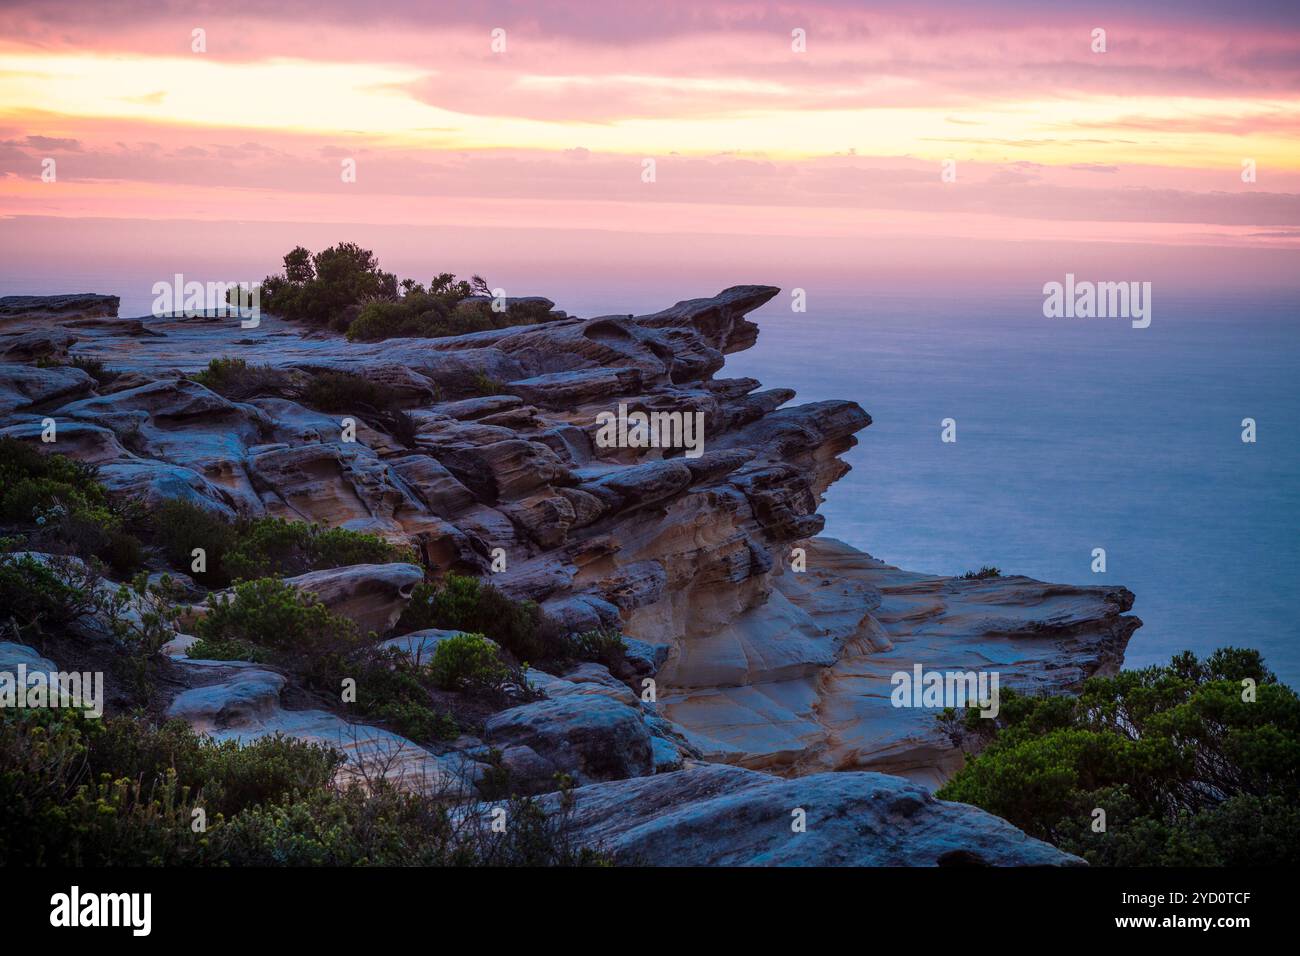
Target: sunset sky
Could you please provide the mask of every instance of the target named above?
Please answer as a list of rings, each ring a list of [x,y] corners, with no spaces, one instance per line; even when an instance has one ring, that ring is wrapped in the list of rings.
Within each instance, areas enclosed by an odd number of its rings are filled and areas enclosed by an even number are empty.
[[[96,0],[0,3],[0,218],[0,239],[16,259],[40,249],[76,248],[89,257],[113,233],[129,245],[150,232],[198,253],[218,223],[265,223],[268,249],[289,235],[364,237],[371,226],[409,228],[389,255],[415,263],[417,246],[454,256],[458,228],[469,246],[488,256],[490,235],[550,235],[540,253],[558,268],[609,250],[640,250],[650,235],[720,263],[732,252],[771,262],[886,259],[920,277],[928,254],[1007,270],[1046,249],[1145,248],[1154,269],[1210,269],[1205,277],[1279,283],[1294,275],[1300,227],[1300,4],[1166,2],[1127,13],[1128,3],[820,3],[408,3],[303,2],[137,3]],[[1256,182],[1242,182],[1242,161],[1254,160]],[[45,159],[55,160],[56,182],[41,181]],[[941,180],[943,161],[955,161],[956,182]],[[655,182],[642,182],[645,159],[655,159]],[[1105,29],[1106,52],[1093,52],[1096,28]],[[343,182],[342,163],[356,163],[356,182]],[[791,49],[794,30],[805,31],[806,51]],[[204,30],[206,52],[193,52],[194,30]],[[496,28],[504,30],[505,51],[492,50]]]

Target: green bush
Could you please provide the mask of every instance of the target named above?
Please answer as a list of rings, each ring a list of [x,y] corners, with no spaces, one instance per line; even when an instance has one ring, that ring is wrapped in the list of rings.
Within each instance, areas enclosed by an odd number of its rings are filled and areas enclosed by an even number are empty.
[[[475,392],[480,395],[486,397],[500,394],[505,387],[503,383],[493,378],[481,370],[476,372],[473,377],[473,387]]]
[[[250,364],[239,358],[213,358],[206,369],[191,376],[193,380],[233,401],[243,401],[260,396],[283,396],[289,391],[290,379],[285,371],[266,365]]]
[[[32,640],[51,629],[71,623],[93,609],[94,603],[89,587],[78,586],[70,572],[71,565],[61,567],[57,559],[50,565],[28,555],[0,554],[0,625],[13,625],[20,640]]]
[[[602,663],[612,671],[619,670],[626,660],[626,646],[623,636],[616,631],[597,629],[567,636],[565,640],[567,655],[573,659]]]
[[[491,638],[521,662],[538,662],[566,658],[568,654],[564,634],[542,614],[536,603],[513,601],[497,588],[472,577],[449,574],[439,586],[423,582],[415,588],[411,601],[399,622],[399,631],[410,631],[428,628],[442,628],[484,635]]]
[[[357,675],[357,708],[362,715],[389,724],[395,732],[420,742],[428,742],[453,739],[461,732],[456,721],[450,714],[434,709],[428,685],[433,682],[428,668],[416,665],[396,652],[381,653],[371,652],[362,655],[350,672]]]
[[[103,507],[107,504],[107,496],[97,477],[97,468],[61,454],[43,454],[31,444],[11,438],[0,438],[0,518],[11,521],[37,523],[53,509],[61,508],[65,511]]]
[[[171,566],[192,576],[196,581],[211,586],[221,586],[229,582],[230,577],[224,566],[224,558],[234,547],[239,537],[236,525],[214,510],[184,499],[168,499],[156,508],[151,517],[153,537]],[[202,572],[193,571],[192,551],[196,548],[204,548],[206,559],[206,570]]]
[[[139,567],[143,556],[141,542],[126,530],[123,511],[111,503],[103,486],[99,483],[95,467],[61,454],[43,454],[30,444],[4,437],[0,442],[0,518],[27,526],[32,546],[41,550],[74,554],[84,559],[98,558],[120,573],[129,573]]]
[[[191,574],[193,548],[205,548],[207,571],[193,574],[196,581],[220,588],[232,580],[274,576],[286,576],[361,563],[385,563],[413,559],[411,549],[391,543],[375,535],[343,529],[326,529],[317,525],[271,517],[244,518],[231,522],[212,510],[182,499],[171,499],[160,506],[152,517],[154,536],[172,566]]]
[[[502,661],[497,647],[480,634],[463,634],[455,635],[439,642],[428,665],[435,685],[444,690],[481,690],[496,691],[510,678],[510,671]]]
[[[223,566],[230,577],[248,579],[273,575],[296,575],[309,571],[366,563],[383,563],[412,559],[410,549],[396,546],[377,536],[339,528],[326,530],[317,525],[265,517],[240,523],[236,530],[236,542],[222,557]]]
[[[316,644],[328,646],[354,643],[357,637],[355,626],[349,619],[333,614],[313,595],[274,578],[263,578],[239,583],[233,588],[233,595],[215,595],[209,612],[198,621],[196,628],[198,637],[215,640],[235,640],[270,649],[301,649]]]
[[[301,399],[305,404],[325,412],[353,412],[366,411],[379,412],[397,410],[401,405],[400,393],[392,388],[361,375],[335,370],[322,370],[314,373],[302,392]]]
[[[189,656],[198,657],[210,653],[230,655],[238,648],[249,648],[253,655],[295,672],[310,686],[328,686],[330,691],[337,692],[337,675],[345,670],[347,659],[361,647],[361,638],[351,619],[331,613],[315,596],[274,578],[263,578],[236,584],[231,595],[214,595],[209,612],[197,622],[195,629],[201,643],[192,647]]]
[[[1088,679],[1079,697],[1028,697],[1003,690],[997,718],[979,718],[977,708],[944,719],[954,738],[983,748],[937,793],[941,798],[971,803],[1003,817],[1030,834],[1101,865],[1243,865],[1300,863],[1300,698],[1268,671],[1257,651],[1224,648],[1202,661],[1186,652],[1167,665]],[[1106,831],[1091,830],[1096,808],[1106,811]],[[1256,699],[1248,700],[1246,680],[1254,682]]]
[[[991,566],[983,566],[977,571],[968,571],[963,574],[962,578],[968,580],[978,580],[998,578],[1002,576],[999,568]]]
[[[275,736],[244,745],[214,742],[177,721],[158,727],[126,716],[89,720],[75,711],[0,710],[0,866],[355,865],[588,865],[608,862],[601,854],[575,845],[569,837],[572,802],[567,793],[557,813],[547,815],[534,800],[512,800],[507,810],[511,825],[505,835],[489,832],[469,801],[457,806],[444,794],[401,793],[380,779],[365,787],[341,787],[334,776],[342,757],[335,751]],[[197,810],[207,825],[196,831]]]
[[[119,377],[119,373],[107,369],[103,361],[85,356],[73,356],[70,360],[70,366],[81,369],[94,378],[100,386],[110,384]]]
[[[183,721],[171,721],[157,727],[136,719],[108,719],[92,723],[85,720],[81,728],[90,776],[106,773],[141,780],[158,780],[173,772],[179,785],[193,792],[202,791],[207,813],[230,816],[256,804],[277,800],[292,794],[328,786],[343,755],[319,745],[277,735],[240,745],[234,741],[212,742],[194,733]]]
[[[313,255],[303,247],[297,247],[284,257],[285,271],[280,275],[267,277],[261,285],[260,304],[264,311],[295,321],[300,321],[322,326],[333,325],[351,309],[372,299],[395,298],[398,290],[396,276],[380,269],[373,253],[352,243],[341,243]]]
[[[377,341],[397,337],[442,337],[551,320],[550,306],[541,301],[513,302],[503,312],[494,312],[486,300],[463,301],[473,296],[488,297],[492,291],[480,275],[460,281],[451,273],[440,273],[426,286],[408,278],[398,283],[394,275],[381,270],[372,252],[344,242],[314,255],[301,246],[284,256],[284,271],[261,282],[261,306],[269,313],[342,331],[352,341]]]

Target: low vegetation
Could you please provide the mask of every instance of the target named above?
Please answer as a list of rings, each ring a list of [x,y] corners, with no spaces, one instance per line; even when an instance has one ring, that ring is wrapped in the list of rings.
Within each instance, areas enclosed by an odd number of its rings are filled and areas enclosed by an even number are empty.
[[[1080,696],[1026,696],[1003,690],[997,718],[982,719],[975,708],[943,718],[955,740],[978,752],[938,793],[941,798],[974,804],[1010,821],[1022,830],[1100,866],[1251,866],[1300,863],[1300,698],[1267,669],[1258,651],[1223,648],[1201,661],[1186,651],[1166,665],[1088,679]]]
[[[300,246],[285,255],[283,273],[267,277],[261,285],[261,308],[294,321],[332,328],[357,341],[376,341],[396,337],[439,337],[548,321],[550,308],[539,300],[513,301],[505,309],[495,310],[487,300],[493,293],[482,276],[460,281],[451,273],[438,274],[426,285],[407,278],[399,283],[395,275],[381,269],[373,253],[352,243],[342,243],[314,254]]]
[[[416,587],[411,601],[399,622],[399,628],[408,631],[430,628],[452,629],[490,637],[521,662],[535,662],[563,655],[562,632],[545,618],[534,603],[514,601],[494,586],[473,577],[450,574],[440,584],[424,583]]]
[[[966,580],[977,580],[992,579],[1001,577],[1002,573],[999,568],[992,566],[983,566],[977,571],[967,571],[961,577]]]
[[[437,584],[427,582],[417,586],[399,624],[399,630],[409,631],[430,628],[452,629],[490,638],[519,662],[540,665],[561,664],[578,660],[600,661],[618,673],[625,659],[625,646],[621,635],[615,632],[595,631],[573,635],[547,618],[534,602],[514,600],[491,584],[474,577],[450,574]]]
[[[291,389],[290,377],[286,371],[267,365],[250,364],[245,359],[224,357],[211,359],[207,368],[190,376],[195,381],[233,401],[244,401],[258,397],[279,397],[287,395]]]
[[[218,512],[182,499],[171,499],[158,508],[153,517],[156,540],[171,564],[178,569],[192,569],[192,550],[198,546],[205,550],[206,570],[190,572],[195,579],[208,586],[222,587],[234,580],[273,576],[286,576],[361,563],[383,563],[413,559],[411,550],[370,534],[343,529],[326,529],[310,523],[269,517],[226,519]]]
[[[495,692],[511,677],[510,670],[502,660],[497,645],[480,634],[457,634],[438,643],[429,666],[431,677],[439,688],[450,691],[483,689]]]
[[[82,585],[56,561],[42,560],[30,554],[0,554],[0,609],[0,639],[25,643],[36,641],[56,628],[68,625],[91,611],[94,606],[93,595]]]
[[[287,398],[326,413],[348,413],[360,416],[374,427],[389,434],[408,448],[414,446],[416,431],[415,423],[405,409],[402,395],[398,390],[355,373],[338,370],[318,370],[294,374],[266,365],[252,364],[237,358],[211,359],[207,368],[190,376],[193,380],[233,401],[246,401],[261,397]]]
[[[109,635],[117,705],[143,708],[129,720],[108,722],[118,739],[135,723],[146,747],[199,747],[179,728],[149,728],[145,714],[158,712],[157,677],[169,665],[159,649],[182,628],[197,635],[189,657],[263,662],[287,674],[292,693],[426,744],[455,738],[499,708],[541,697],[525,677],[527,662],[622,661],[622,638],[614,632],[569,636],[529,602],[515,601],[483,580],[453,575],[439,585],[421,584],[397,633],[435,626],[467,632],[440,642],[425,661],[390,649],[282,578],[311,570],[414,559],[410,549],[367,534],[268,517],[229,517],[196,501],[175,498],[151,509],[111,499],[92,467],[12,441],[0,463],[0,509],[13,535],[0,538],[0,599],[6,638],[42,646],[51,637],[76,640],[83,626]],[[320,766],[293,771],[305,790],[283,787],[244,797],[229,797],[232,768],[243,758],[212,749],[212,772],[155,771],[121,754],[86,760],[86,749],[104,744],[90,725],[56,722],[5,726],[0,774],[43,756],[51,760],[54,799],[23,790],[9,774],[2,783],[24,808],[18,819],[44,822],[62,805],[67,815],[51,829],[48,862],[182,863],[229,862],[367,862],[377,853],[394,863],[427,860],[473,862],[581,861],[588,858],[552,843],[550,823],[522,804],[533,831],[517,845],[464,840],[449,830],[420,842],[402,830],[405,817],[437,830],[441,803],[394,793],[381,782],[371,796],[318,783]],[[132,535],[138,557],[111,582],[102,576],[110,569],[64,517],[91,515],[105,528]],[[143,566],[181,571],[201,587],[231,589],[208,598],[209,610],[181,628],[183,606],[197,597],[166,575],[147,578]],[[221,817],[206,841],[187,838],[191,811],[200,807]],[[296,751],[268,746],[248,756],[250,776],[263,758],[279,765],[308,759]],[[248,367],[235,362],[216,366],[211,385],[238,390]],[[375,830],[390,825],[402,849],[375,850]],[[72,755],[111,776],[63,765]],[[502,798],[510,792],[504,767],[498,781]],[[355,689],[352,698],[339,698],[342,686]]]
[[[301,676],[309,684],[329,686],[329,690],[337,690],[338,684],[331,679],[346,671],[348,658],[361,647],[361,637],[350,619],[332,613],[313,595],[272,577],[237,583],[230,595],[215,595],[211,600],[211,610],[198,621],[195,629],[200,641],[190,652],[191,657],[219,659],[252,659],[272,662]]]
[[[0,866],[208,865],[233,866],[593,865],[608,862],[599,853],[576,846],[570,836],[571,798],[562,794],[558,810],[549,816],[535,800],[513,799],[507,810],[512,826],[495,834],[467,804],[439,794],[402,793],[376,777],[363,786],[346,786],[335,776],[343,757],[336,751],[277,736],[245,744],[217,743],[176,721],[158,726],[129,716],[90,721],[74,711],[0,710]]]
[[[44,454],[28,443],[7,437],[0,439],[0,519],[21,529],[32,550],[75,555],[83,559],[98,559],[117,572],[128,573],[140,566],[142,544],[132,528],[142,521],[142,510],[127,503],[113,504],[97,479],[97,468],[61,454]]]

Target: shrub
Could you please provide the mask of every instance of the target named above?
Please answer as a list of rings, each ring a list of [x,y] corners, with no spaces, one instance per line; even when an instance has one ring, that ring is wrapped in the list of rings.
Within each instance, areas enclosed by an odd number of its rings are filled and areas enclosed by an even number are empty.
[[[104,773],[151,781],[174,771],[177,783],[193,792],[202,791],[207,814],[231,816],[249,807],[301,792],[328,786],[343,758],[341,754],[323,746],[277,735],[239,745],[236,741],[210,742],[195,734],[183,721],[171,721],[157,727],[137,719],[106,719],[91,727],[88,722],[82,726],[88,769],[92,776]]]
[[[349,309],[374,298],[396,298],[397,281],[395,276],[380,269],[373,253],[352,243],[341,243],[313,255],[304,247],[297,247],[284,257],[285,272],[281,275],[266,277],[261,286],[261,305],[265,311],[288,319],[322,326],[331,325]]]
[[[309,571],[365,563],[383,563],[411,558],[410,551],[391,544],[378,536],[342,529],[324,529],[317,525],[267,517],[242,522],[236,527],[236,541],[222,556],[223,567],[231,577],[249,579],[274,575],[296,575]]]
[[[0,818],[0,865],[178,865],[222,862],[212,837],[219,839],[224,817],[237,815],[255,806],[328,785],[340,758],[336,753],[303,742],[271,737],[240,748],[234,742],[219,744],[200,737],[179,721],[156,728],[126,717],[89,720],[76,711],[0,713],[0,797],[7,810]],[[203,808],[210,826],[206,834],[194,834],[191,825],[195,808]]]
[[[224,584],[229,580],[223,565],[224,556],[234,545],[237,539],[236,527],[218,512],[185,499],[168,499],[156,508],[152,515],[152,529],[155,540],[172,566],[189,574],[202,583],[217,586]],[[206,571],[192,572],[192,550],[203,547],[206,558]]]
[[[377,341],[397,337],[440,337],[548,321],[552,318],[549,304],[542,300],[512,302],[503,312],[494,311],[486,299],[493,292],[481,275],[459,281],[452,273],[440,273],[426,286],[408,278],[399,283],[394,275],[381,270],[372,252],[351,243],[342,243],[314,255],[301,246],[284,256],[284,272],[265,278],[260,287],[261,302],[266,311],[294,321],[302,321],[344,332],[352,341]]]
[[[236,578],[254,578],[297,574],[360,563],[382,563],[412,559],[411,549],[390,543],[378,536],[344,529],[325,529],[313,524],[270,517],[244,518],[231,522],[214,511],[183,499],[170,499],[158,508],[152,518],[155,538],[172,566],[189,572],[193,548],[205,548],[207,571],[194,574],[195,579],[210,586],[223,586]]]
[[[472,577],[449,574],[440,586],[424,583],[416,586],[411,601],[399,622],[399,627],[407,631],[436,627],[486,635],[522,662],[535,662],[565,657],[566,653],[562,632],[544,617],[535,603],[513,601],[497,588]]]
[[[944,719],[955,739],[984,746],[938,793],[941,798],[972,803],[1007,819],[1031,835],[1049,841],[1096,864],[1240,866],[1300,862],[1300,747],[1300,699],[1268,671],[1257,651],[1224,648],[1202,661],[1185,652],[1167,665],[1088,679],[1080,697],[1027,697],[1003,690],[998,718],[981,719],[976,708]],[[1093,810],[1106,810],[1106,831],[1092,833]],[[1254,683],[1254,700],[1246,692],[1246,680]]]
[[[432,679],[427,667],[417,666],[397,652],[366,653],[354,668],[357,678],[357,707],[365,716],[388,723],[396,732],[418,741],[452,740],[460,732],[454,717],[434,708],[428,686]]]
[[[576,660],[593,661],[604,664],[612,671],[618,671],[626,660],[626,646],[623,636],[616,631],[598,629],[567,636],[565,640],[566,654]]]
[[[242,401],[259,396],[282,396],[289,390],[290,380],[286,371],[266,365],[253,365],[240,358],[213,358],[205,370],[190,376],[193,380],[233,401]]]
[[[196,624],[196,634],[204,644],[199,653],[213,651],[231,653],[232,648],[250,645],[256,655],[265,650],[265,659],[298,673],[309,685],[318,686],[328,683],[343,670],[348,656],[360,647],[360,637],[352,620],[331,612],[312,595],[271,577],[236,584],[231,595],[215,595],[209,612]],[[336,683],[329,689],[337,691]]]
[[[400,395],[396,390],[360,375],[342,371],[324,370],[315,373],[302,392],[301,398],[305,404],[326,412],[385,411],[400,408]]]
[[[276,736],[244,745],[214,742],[177,721],[158,727],[125,716],[91,720],[74,711],[0,710],[0,866],[245,865],[590,865],[608,862],[600,853],[575,845],[570,836],[572,798],[566,791],[558,811],[548,815],[535,800],[511,800],[507,810],[511,824],[506,834],[491,833],[469,800],[456,807],[446,795],[399,792],[380,778],[363,787],[341,787],[334,778],[342,757],[336,751]],[[208,828],[197,834],[192,828],[196,808],[204,811]]]
[[[440,641],[435,649],[429,668],[435,685],[445,690],[480,690],[497,691],[510,677],[510,671],[501,660],[497,646],[478,634],[461,633]]]
[[[504,384],[480,370],[475,373],[473,377],[473,387],[476,393],[482,396],[493,396],[501,393],[504,388]]]
[[[140,566],[142,554],[140,541],[125,529],[124,515],[130,509],[110,503],[105,489],[98,481],[95,467],[60,454],[42,454],[29,444],[5,437],[0,440],[0,518],[32,526],[29,533],[42,550],[74,554],[84,559],[98,558],[120,573],[129,573]]]
[[[350,643],[356,638],[355,626],[346,618],[333,614],[314,596],[273,577],[237,583],[231,595],[215,595],[209,613],[203,616],[196,625],[198,636],[218,640],[240,640],[262,647],[274,649],[298,648],[317,643],[328,644],[336,642]]]
[[[97,480],[97,468],[61,454],[43,454],[30,444],[13,438],[0,438],[0,517],[10,521],[33,522],[45,511],[58,506],[68,509],[104,506],[107,502],[105,491]]]
[[[84,356],[72,356],[69,362],[69,366],[81,369],[94,378],[100,386],[110,384],[119,377],[119,373],[106,369],[104,361]]]
[[[70,563],[61,563],[57,560],[47,563],[29,555],[0,554],[0,606],[3,619],[0,623],[13,629],[17,640],[27,642],[53,628],[68,624],[90,612],[95,607],[90,580],[79,581]]]
[[[991,566],[983,566],[977,571],[967,571],[961,577],[966,580],[978,580],[998,578],[1002,576],[999,568]]]
[[[197,660],[232,661],[244,661],[260,663],[270,663],[271,655],[262,649],[246,641],[231,638],[223,639],[200,638],[188,647],[186,657]]]

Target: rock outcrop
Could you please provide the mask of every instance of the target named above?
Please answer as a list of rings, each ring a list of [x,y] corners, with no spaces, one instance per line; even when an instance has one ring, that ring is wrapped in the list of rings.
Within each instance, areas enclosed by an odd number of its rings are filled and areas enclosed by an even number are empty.
[[[466,741],[464,756],[483,765],[489,751],[531,790],[543,791],[558,772],[578,781],[591,837],[660,862],[1070,862],[977,810],[936,802],[925,793],[960,765],[961,756],[937,729],[934,709],[891,706],[891,674],[912,669],[999,671],[1003,687],[1062,691],[1119,666],[1138,619],[1126,615],[1134,597],[1122,588],[1056,586],[1020,577],[962,580],[903,572],[822,534],[821,497],[849,469],[841,457],[872,418],[853,401],[790,405],[794,392],[721,376],[726,355],[754,345],[759,327],[745,317],[779,292],[770,286],[740,286],[652,314],[574,318],[445,338],[352,343],[264,316],[257,330],[240,329],[237,318],[115,318],[109,303],[76,297],[0,302],[0,433],[39,444],[44,418],[56,420],[59,440],[39,446],[96,462],[108,488],[153,502],[178,495],[223,513],[267,514],[372,532],[409,544],[438,570],[487,574],[501,554],[492,582],[574,630],[616,626],[627,636],[636,679],[627,685],[587,665],[563,676],[530,674],[546,697],[488,717],[483,740]],[[333,369],[387,383],[402,399],[410,428],[398,433],[366,414],[325,413],[303,406],[294,392],[233,401],[188,378],[214,358],[233,356],[282,370],[295,382]],[[280,707],[278,674],[239,668],[232,675],[176,698],[174,712],[219,735],[251,736],[279,729],[315,739],[338,739],[340,717]],[[445,634],[387,634],[422,570],[413,564],[317,571],[296,581],[409,654],[426,656]],[[679,425],[688,414],[703,423],[703,449],[602,441],[601,418],[621,410]],[[821,830],[790,839],[788,812],[797,805],[824,816]],[[106,384],[69,364],[80,355],[101,360],[118,378]],[[416,772],[445,759],[417,747]],[[692,842],[705,829],[719,838]]]
[[[1084,862],[1022,833],[1007,822],[971,806],[937,800],[924,787],[889,775],[862,772],[824,773],[787,780],[734,767],[710,765],[672,773],[576,789],[571,814],[579,841],[600,847],[622,862],[661,866],[937,866],[960,865],[1025,866],[1077,866]]]

